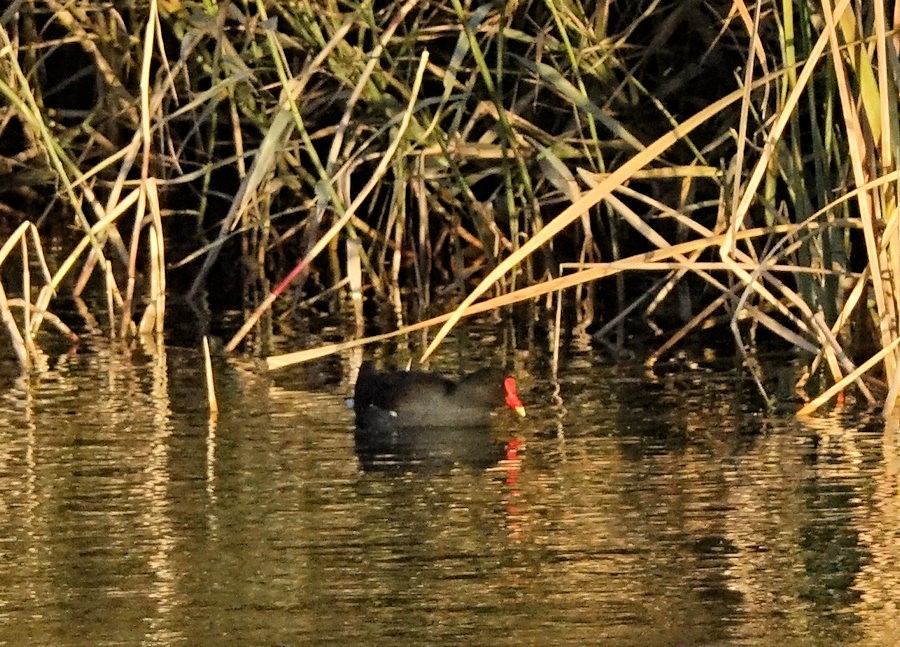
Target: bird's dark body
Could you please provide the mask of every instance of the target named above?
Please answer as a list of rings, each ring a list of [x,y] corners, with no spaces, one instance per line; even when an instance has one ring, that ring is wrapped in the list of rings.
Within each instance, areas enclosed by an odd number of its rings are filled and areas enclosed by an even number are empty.
[[[368,362],[364,362],[360,369],[354,392],[354,405],[357,427],[367,428],[449,427],[481,426],[490,423],[491,412],[504,403],[503,372],[492,369],[482,369],[456,382],[436,374],[415,371],[376,372]]]

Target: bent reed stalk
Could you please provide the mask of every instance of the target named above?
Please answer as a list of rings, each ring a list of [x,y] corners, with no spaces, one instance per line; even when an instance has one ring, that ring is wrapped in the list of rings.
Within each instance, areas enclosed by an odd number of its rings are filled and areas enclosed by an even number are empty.
[[[440,324],[420,360],[426,361],[461,318],[574,287],[580,300],[578,331],[593,329],[598,342],[621,346],[624,326],[646,329],[656,345],[644,358],[651,367],[685,339],[706,329],[728,334],[765,401],[775,403],[755,352],[758,330],[796,350],[806,415],[844,392],[891,413],[900,387],[898,209],[897,27],[884,1],[791,3],[717,1],[640,10],[611,3],[559,2],[446,6],[409,0],[387,4],[231,3],[155,0],[125,13],[107,5],[40,0],[10,8],[0,16],[0,131],[16,149],[0,159],[0,203],[8,193],[12,234],[0,252],[1,267],[20,243],[22,265],[40,258],[42,283],[24,271],[21,286],[0,285],[0,313],[20,365],[31,367],[38,332],[59,290],[90,291],[98,267],[104,306],[119,337],[163,333],[170,303],[183,299],[203,309],[221,289],[235,291],[243,303],[243,324],[226,347],[234,351],[254,329],[255,353],[270,354],[264,331],[292,315],[287,292],[324,305],[338,294],[391,304],[396,330],[267,359],[271,369]],[[79,235],[63,243],[55,272],[46,267],[39,240],[51,222],[75,222]],[[433,313],[440,284],[464,286],[464,297],[444,314],[407,323],[410,302]],[[20,198],[48,214],[32,225]],[[66,60],[80,65],[68,79],[55,72]],[[60,100],[72,83],[84,88],[79,99]],[[674,323],[664,321],[666,309],[684,311]],[[717,22],[715,32],[684,32]]]

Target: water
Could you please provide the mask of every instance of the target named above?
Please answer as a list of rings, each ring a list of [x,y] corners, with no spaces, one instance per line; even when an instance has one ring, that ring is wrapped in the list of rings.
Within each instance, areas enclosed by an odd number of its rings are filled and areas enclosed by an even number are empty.
[[[666,376],[646,376],[639,367],[601,366],[590,352],[573,354],[557,389],[539,360],[521,359],[522,392],[530,417],[499,416],[494,431],[473,443],[435,443],[436,451],[364,469],[354,447],[345,363],[332,362],[335,380],[310,380],[314,368],[265,377],[241,362],[218,366],[221,415],[216,424],[208,420],[199,355],[171,348],[156,357],[99,345],[54,360],[52,371],[27,383],[5,374],[0,412],[0,645],[624,645],[889,645],[900,640],[900,491],[897,426],[845,413],[805,421],[764,416],[747,399],[747,390],[732,372],[688,367]]]

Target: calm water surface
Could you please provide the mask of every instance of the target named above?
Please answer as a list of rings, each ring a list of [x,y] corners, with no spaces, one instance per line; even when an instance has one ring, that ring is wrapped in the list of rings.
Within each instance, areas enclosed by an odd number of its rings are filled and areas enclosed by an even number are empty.
[[[891,645],[900,643],[900,488],[897,426],[841,415],[804,421],[766,417],[746,403],[746,390],[730,372],[696,368],[650,377],[638,367],[603,366],[588,352],[569,358],[558,385],[539,361],[523,359],[519,370],[528,419],[500,415],[492,432],[427,439],[410,457],[359,457],[354,444],[352,412],[345,408],[350,363],[331,362],[337,379],[316,382],[308,368],[271,377],[237,364],[219,366],[220,419],[209,423],[198,354],[172,348],[155,357],[100,347],[57,359],[51,372],[27,382],[6,377],[0,402],[0,645],[634,645]],[[437,364],[452,371],[453,359],[445,355]]]

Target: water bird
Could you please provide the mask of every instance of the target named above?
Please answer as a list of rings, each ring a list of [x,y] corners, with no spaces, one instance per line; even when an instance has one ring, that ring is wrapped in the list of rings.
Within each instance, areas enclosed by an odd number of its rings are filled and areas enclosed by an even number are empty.
[[[514,410],[519,416],[525,416],[525,409],[518,395],[515,378],[498,369],[484,368],[465,377],[457,382],[435,373],[416,371],[376,371],[367,360],[361,365],[354,391],[353,405],[357,428],[374,430],[443,427],[475,427],[489,425],[491,413],[503,404]]]

